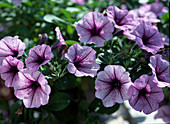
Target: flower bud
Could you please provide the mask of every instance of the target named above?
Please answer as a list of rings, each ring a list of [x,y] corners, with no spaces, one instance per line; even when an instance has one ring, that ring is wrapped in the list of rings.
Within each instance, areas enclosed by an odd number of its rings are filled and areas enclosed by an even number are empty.
[[[39,34],[39,36],[40,40],[39,45],[43,44],[48,40],[48,36],[45,32],[44,34]]]

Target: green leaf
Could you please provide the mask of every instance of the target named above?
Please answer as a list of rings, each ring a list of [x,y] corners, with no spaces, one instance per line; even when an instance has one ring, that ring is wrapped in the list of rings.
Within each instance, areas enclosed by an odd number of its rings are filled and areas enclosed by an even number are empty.
[[[47,22],[52,23],[56,22],[54,21],[61,22],[68,24],[67,22],[60,18],[55,16],[56,15],[48,14],[46,15],[45,15],[43,19]]]
[[[68,94],[60,92],[57,93],[52,96],[51,96],[49,104],[47,106],[49,110],[54,111],[60,111],[66,108],[70,103],[70,98]]]
[[[25,5],[33,6],[33,3],[28,1],[22,1],[22,4],[27,4]]]
[[[48,67],[43,70],[43,74],[46,76],[51,75],[53,73]]]
[[[103,104],[101,100],[97,99],[96,99],[90,104],[89,109],[90,111],[95,112],[102,114],[111,114],[118,110],[120,105],[121,104],[116,103],[113,107],[107,107],[107,108],[103,106]]]
[[[167,22],[169,22],[169,12],[167,13],[163,15],[162,14],[162,19],[164,23]]]
[[[78,43],[79,45],[80,42],[72,40],[67,40],[65,41],[67,45],[71,45],[69,46],[76,44],[74,43]]]
[[[8,108],[8,101],[4,100],[5,99],[0,99],[0,110],[7,110]]]
[[[60,10],[66,17],[70,19],[71,17],[71,13],[68,11],[62,8],[60,8]]]
[[[79,109],[83,111],[88,109],[88,105],[87,100],[81,100],[79,104]]]
[[[64,90],[73,88],[77,86],[79,83],[80,85],[81,79],[80,82],[78,77],[77,79],[74,75],[67,73],[69,74],[67,74],[61,78],[59,78],[58,81],[57,79],[55,83],[54,81],[54,87],[60,90]]]
[[[72,13],[76,13],[74,14],[81,12],[81,9],[73,7],[67,7],[66,10]]]
[[[67,123],[65,123],[69,121],[70,122],[72,121],[70,120],[74,120],[72,122],[74,122],[73,124],[77,124],[79,123],[75,123],[76,122],[78,112],[75,110],[75,105],[72,104],[72,106],[70,103],[69,107],[68,107],[61,111],[54,111],[53,113],[54,115],[57,119],[58,120],[61,122],[63,122],[63,124],[67,124]],[[69,124],[71,123],[68,123]]]
[[[13,124],[17,124],[17,120],[18,121],[20,116],[16,114],[16,112],[20,107],[21,106],[18,102],[14,102],[16,103],[13,103],[10,109],[10,116],[12,120]]]
[[[13,8],[12,6],[3,2],[0,2],[0,7]]]
[[[168,87],[164,87],[163,90],[163,92],[166,92],[169,88]]]
[[[54,116],[49,115],[47,118],[45,118],[38,123],[40,124],[57,124],[58,122]]]
[[[73,28],[69,25],[67,25],[67,32],[72,35],[74,33],[75,29],[76,28]]]

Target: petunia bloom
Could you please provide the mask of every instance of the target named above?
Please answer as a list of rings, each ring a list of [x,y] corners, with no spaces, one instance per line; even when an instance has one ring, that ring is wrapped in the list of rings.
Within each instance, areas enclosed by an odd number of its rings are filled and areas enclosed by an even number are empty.
[[[162,41],[162,37],[161,33],[158,31],[159,30],[154,27],[156,26],[152,26],[151,23],[147,22],[145,22],[137,26],[133,33],[131,33],[137,37],[134,39],[136,42],[141,48],[142,49],[146,50],[147,52],[151,52],[152,54],[156,54],[157,52],[160,48],[164,48],[164,45]]]
[[[139,7],[140,8],[136,10],[138,10],[139,17],[145,17],[145,14],[149,13],[154,13],[155,14],[155,18],[153,15],[153,14],[151,15],[153,16],[148,18],[153,18],[153,20],[149,19],[151,21],[154,23],[154,22],[157,23],[156,20],[157,17],[163,14],[166,14],[168,12],[168,8],[163,5],[164,4],[157,1],[156,2],[149,4],[143,4],[143,5]],[[147,19],[146,17],[145,19]]]
[[[17,6],[19,6],[21,4],[22,0],[10,0]]]
[[[113,20],[114,26],[114,27],[124,31],[128,29],[133,29],[138,25],[137,21],[136,23],[132,14],[129,14],[128,10],[122,10],[115,6],[109,6],[107,9],[107,16],[112,22]]]
[[[78,3],[76,4],[84,5],[85,4],[85,0],[70,0],[74,3]]]
[[[152,69],[152,73],[156,75],[156,79],[158,80],[158,86],[163,87],[167,86],[170,87],[170,64],[168,60],[164,59],[162,55],[158,54],[154,56],[152,56],[150,57],[150,61],[149,65],[151,68]]]
[[[114,28],[110,21],[109,21],[107,17],[103,16],[103,14],[98,12],[90,12],[86,14],[83,19],[79,21],[76,28],[77,32],[80,37],[80,39],[79,37],[80,42],[84,42],[88,44],[92,44],[93,42],[96,46],[100,47],[104,46],[104,42],[109,40],[112,39],[113,36],[112,33],[114,30]]]
[[[26,47],[24,43],[19,39],[18,40],[18,36],[13,37],[9,36],[6,37],[0,40],[0,66],[2,63],[3,59],[7,57],[8,56],[19,57],[23,55],[25,48]]]
[[[159,16],[163,14],[166,14],[168,12],[168,8],[163,5],[164,4],[159,2],[155,2],[148,5],[150,5],[150,11],[154,12],[157,16]]]
[[[97,74],[97,78],[95,82],[95,90],[96,88],[95,96],[100,99],[102,100],[104,106],[106,107],[110,107],[114,105],[116,104],[114,103],[123,103],[123,101],[128,100],[130,98],[127,93],[128,90],[131,84],[131,79],[128,72],[126,72],[125,68],[119,65],[109,65],[104,68],[104,71],[102,71]]]
[[[56,27],[55,29],[57,36],[57,40],[59,40],[55,43],[54,44],[52,47],[52,50],[57,49],[58,49],[59,53],[64,53],[65,48],[68,47],[63,37],[59,28],[60,27]]]
[[[145,114],[149,114],[155,111],[159,108],[159,103],[164,99],[164,95],[162,89],[156,85],[156,81],[154,79],[154,75],[150,76],[146,75],[142,75],[139,79],[136,79],[134,83],[130,87],[128,91],[129,96],[131,97],[129,101],[130,105],[136,110],[141,112],[142,110]]]
[[[18,75],[19,71],[21,71],[23,69],[24,65],[24,63],[16,58],[11,56],[9,56],[5,58],[2,63],[2,67],[0,69],[1,77],[4,81],[5,79],[5,85],[8,87],[14,87],[14,84],[15,86],[17,79],[18,81]]]
[[[96,51],[94,50],[90,47],[84,46],[80,46],[80,45],[76,43],[77,44],[75,44],[70,47],[69,47],[68,51],[65,55],[65,57],[69,59],[69,64],[67,68],[70,73],[75,74],[75,76],[80,77],[85,76],[89,76],[93,77],[96,76],[98,69],[99,71],[100,65],[95,62],[96,60]]]
[[[37,71],[33,71],[35,72],[28,70],[30,69],[25,69],[20,73],[19,74],[19,80],[17,84],[14,88],[15,92],[14,92],[16,97],[19,99],[22,99],[24,104],[26,108],[37,108],[41,106],[42,105],[46,105],[48,103],[49,99],[49,95],[51,91],[51,89],[48,83],[43,74],[42,74]]]
[[[143,6],[137,9],[130,10],[129,13],[133,15],[135,19],[135,21],[136,21],[140,23],[145,22],[156,23],[160,22],[160,20],[156,18],[158,17],[155,15],[156,14],[152,12],[147,10],[147,6],[146,8]]]
[[[165,105],[161,106],[158,110],[158,112],[154,117],[155,119],[160,118],[162,118],[164,122],[169,123],[170,123],[170,110],[169,112],[170,108],[170,105]]]
[[[26,66],[26,67],[31,69],[35,71],[35,70],[39,70],[37,69],[42,65],[44,65],[50,61],[53,56],[53,54],[52,54],[50,46],[43,44],[42,45],[38,45],[32,48],[29,53],[29,57],[25,60]]]

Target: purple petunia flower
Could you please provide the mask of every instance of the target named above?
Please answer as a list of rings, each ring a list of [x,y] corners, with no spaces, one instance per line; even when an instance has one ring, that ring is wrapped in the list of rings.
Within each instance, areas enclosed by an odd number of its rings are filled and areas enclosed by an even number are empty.
[[[151,12],[155,14],[155,18],[153,15],[153,17],[149,17],[154,19],[158,18],[156,17],[159,16],[168,12],[168,8],[166,7],[164,7],[163,3],[161,3],[157,1],[158,2],[156,2],[149,4],[144,4],[141,6],[140,7],[138,10],[139,17],[142,17],[143,16],[144,18],[146,13],[151,13]],[[154,20],[152,20],[150,19],[151,22],[154,22]],[[157,23],[156,20],[155,21],[155,23]]]
[[[60,31],[59,27],[56,27],[55,30],[57,35],[57,39],[58,41],[52,46],[52,50],[57,49],[58,49],[59,53],[64,53],[63,49],[64,50],[67,46],[68,48],[67,44],[66,44],[64,39]]]
[[[139,23],[138,21],[135,21],[134,15],[129,13],[128,10],[122,10],[115,6],[109,6],[107,9],[107,17],[112,21],[113,21],[115,28],[119,29],[123,31],[123,35],[127,37],[127,38],[132,40],[135,39],[135,36],[131,34],[135,28],[136,28]]]
[[[22,0],[10,0],[17,6],[19,6],[21,4]]]
[[[114,27],[113,26],[110,22],[107,17],[103,16],[103,14],[98,12],[90,12],[86,14],[83,19],[79,21],[77,26],[76,28],[77,32],[80,37],[80,39],[79,37],[80,42],[84,42],[88,44],[94,43],[95,44],[99,47],[102,47],[104,44],[104,42],[109,40],[113,37],[112,32],[114,31]]]
[[[159,30],[154,27],[156,26],[152,26],[152,24],[148,22],[145,22],[137,26],[133,33],[131,33],[137,37],[134,39],[136,42],[141,48],[142,49],[146,50],[147,52],[151,52],[152,54],[156,54],[157,52],[160,48],[164,48],[164,44],[162,42],[162,37],[161,33],[158,31]]]
[[[169,64],[168,60],[164,59],[162,55],[156,54],[158,55],[152,56],[150,57],[150,61],[149,66],[151,67],[153,74],[157,75],[156,76],[157,81],[158,79],[158,86],[163,87],[167,86],[170,87],[170,62]]]
[[[141,112],[142,110],[145,114],[149,114],[155,111],[159,108],[159,103],[164,99],[164,95],[162,89],[163,88],[157,87],[156,82],[154,79],[154,75],[150,76],[146,75],[142,75],[139,79],[136,79],[134,83],[130,87],[128,91],[129,96],[131,96],[130,100],[129,101],[130,105],[136,110]]]
[[[154,12],[157,16],[159,16],[163,14],[166,14],[168,12],[168,8],[166,7],[164,7],[163,3],[157,2],[156,2],[149,4],[150,6],[150,11]]]
[[[97,74],[97,78],[95,82],[95,87],[96,91],[95,96],[100,99],[102,100],[103,104],[105,107],[109,107],[113,106],[116,102],[119,103],[123,103],[124,100],[128,100],[129,98],[127,92],[131,84],[131,79],[128,72],[126,72],[125,68],[119,65],[109,65],[104,68],[104,71],[102,71]]]
[[[161,106],[158,110],[158,112],[154,117],[155,119],[160,118],[162,118],[164,122],[169,123],[170,123],[170,110],[169,112],[170,108],[170,105],[163,105],[165,106]]]
[[[157,17],[154,13],[150,11],[148,12],[144,9],[143,8],[139,8],[139,9],[130,10],[129,13],[133,15],[136,21],[140,23],[147,22],[156,23],[160,22],[159,18],[158,20]]]
[[[70,47],[69,47],[68,51],[65,55],[65,57],[69,59],[69,64],[67,68],[70,73],[75,74],[75,76],[80,77],[85,76],[89,76],[93,77],[96,76],[98,69],[99,71],[100,65],[95,62],[96,58],[96,51],[94,50],[90,47],[84,46],[80,46],[80,45],[76,43],[77,44],[75,44]]]
[[[29,53],[29,56],[25,61],[27,68],[29,68],[35,71],[35,70],[39,70],[37,69],[42,65],[44,65],[50,61],[53,56],[53,54],[52,54],[50,46],[43,44],[42,45],[38,45],[32,48]]]
[[[0,66],[2,63],[3,59],[7,57],[8,56],[18,57],[23,55],[25,48],[26,47],[24,43],[19,39],[18,40],[18,36],[12,37],[8,36],[0,40]]]
[[[8,87],[14,87],[15,84],[18,79],[18,75],[19,71],[21,71],[23,69],[24,65],[24,63],[16,58],[12,57],[13,56],[9,56],[5,58],[2,63],[2,67],[0,69],[1,77],[4,81],[5,79],[5,85]]]
[[[23,100],[23,102],[26,108],[37,108],[41,106],[42,105],[46,105],[48,103],[49,99],[49,95],[51,91],[51,90],[50,86],[49,86],[47,81],[43,75],[37,71],[33,72],[27,69],[25,69],[20,73],[19,74],[19,80],[17,84],[14,87],[15,92],[14,92],[16,97]]]
[[[85,4],[85,0],[70,0],[74,3],[78,3],[76,4],[84,5]]]
[[[115,6],[109,6],[107,9],[107,16],[112,22],[113,20],[114,26],[114,27],[124,31],[128,29],[133,29],[138,25],[137,21],[136,23],[132,14],[129,14],[128,10],[122,10]]]

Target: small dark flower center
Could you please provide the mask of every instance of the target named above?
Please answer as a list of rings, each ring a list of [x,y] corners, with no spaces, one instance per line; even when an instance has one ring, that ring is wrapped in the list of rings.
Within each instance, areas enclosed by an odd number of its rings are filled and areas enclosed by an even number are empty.
[[[11,71],[11,72],[16,73],[20,72],[19,71],[17,67],[18,66],[12,66]]]
[[[75,67],[77,68],[81,67],[80,61],[75,61],[77,62],[74,62]]]
[[[82,58],[81,60],[79,56],[76,56],[74,59],[74,65],[77,69],[78,68],[83,66],[80,64],[82,60]]]
[[[148,93],[145,88],[144,88],[140,90],[139,93],[140,96],[144,96]]]
[[[149,38],[148,38],[145,36],[143,36],[142,39],[144,45],[147,45],[149,43],[147,42]]]
[[[97,36],[101,34],[100,33],[101,29],[98,29],[95,25],[93,29],[90,29],[90,31],[93,36]]]
[[[32,81],[31,87],[38,88],[40,85],[37,81]]]
[[[38,64],[42,64],[44,62],[44,58],[39,57],[35,62],[40,63]]]
[[[121,83],[118,79],[114,79],[112,83],[111,84],[112,89],[118,88],[119,90],[121,87]]]
[[[17,57],[18,55],[18,51],[13,51],[13,53],[12,57]]]

